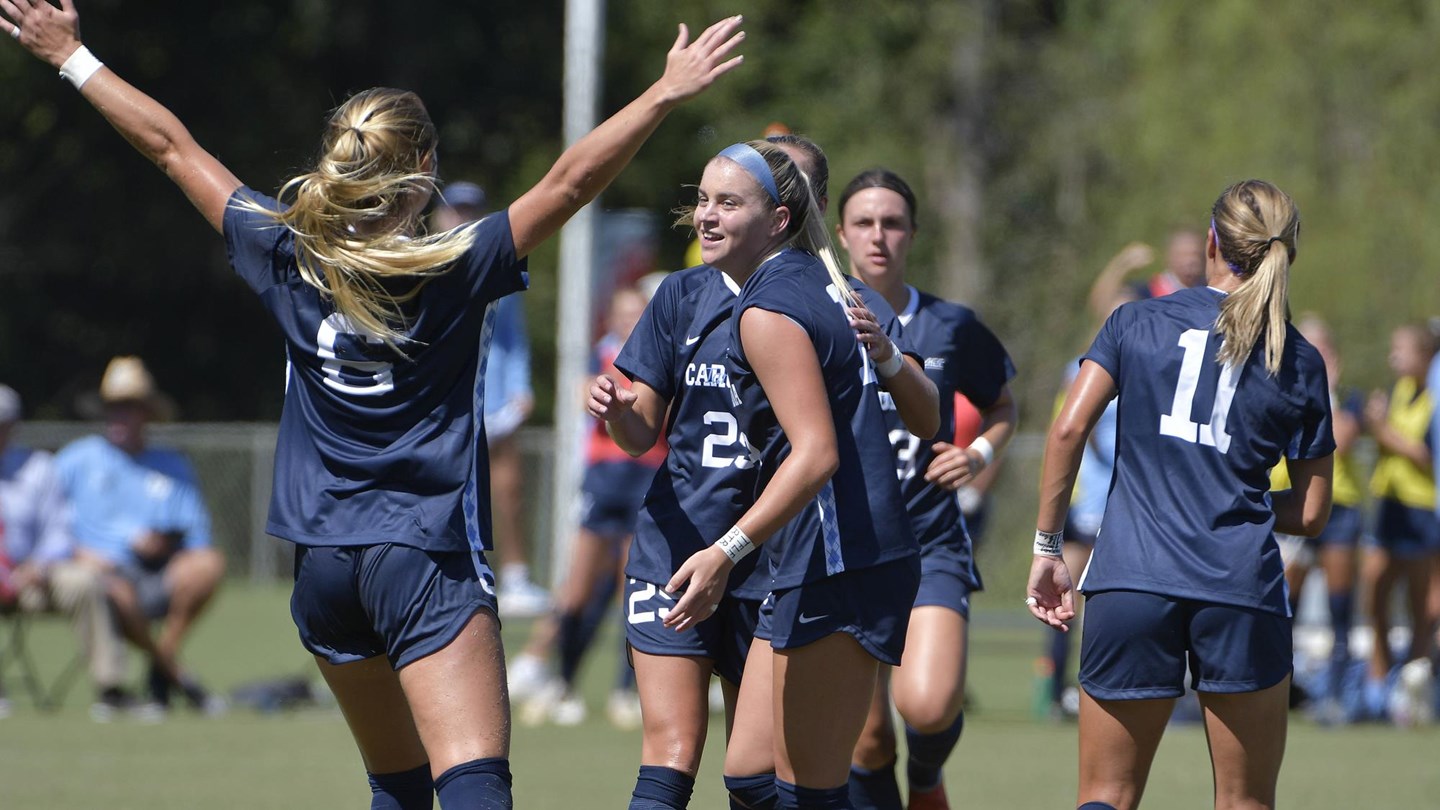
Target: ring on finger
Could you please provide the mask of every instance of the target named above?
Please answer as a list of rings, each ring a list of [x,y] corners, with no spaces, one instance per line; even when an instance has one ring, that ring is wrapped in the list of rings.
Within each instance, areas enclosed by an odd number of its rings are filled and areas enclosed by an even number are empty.
[[[21,34],[21,29],[18,25],[14,25],[11,29],[10,34],[13,38],[18,39]]]
[[[1025,600],[1025,604],[1029,607],[1033,608],[1038,606],[1038,599],[1033,596],[1028,596]]]

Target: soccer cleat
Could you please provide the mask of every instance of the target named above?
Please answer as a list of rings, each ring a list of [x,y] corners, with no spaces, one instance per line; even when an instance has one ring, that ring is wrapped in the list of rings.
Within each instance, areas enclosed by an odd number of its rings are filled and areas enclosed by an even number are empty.
[[[500,583],[496,597],[500,615],[505,618],[536,618],[546,613],[552,607],[549,593],[527,577],[523,578],[517,576],[503,579]]]
[[[153,700],[139,700],[124,690],[112,686],[102,691],[96,702],[91,705],[90,714],[93,721],[99,723],[108,723],[120,718],[130,718],[142,723],[157,723],[163,721],[168,713],[166,707]]]
[[[906,810],[950,810],[950,806],[942,783],[932,789],[923,791],[911,789]]]
[[[577,726],[584,722],[588,714],[588,710],[582,697],[576,694],[570,694],[564,696],[551,710],[549,719],[555,725],[565,727]]]
[[[610,723],[618,729],[628,731],[640,728],[642,724],[642,717],[640,701],[636,692],[629,689],[618,689],[611,692],[607,704],[606,713]]]
[[[544,660],[538,656],[521,652],[507,668],[507,681],[509,693],[512,701],[525,701],[537,695],[547,684],[550,677]]]
[[[542,725],[549,721],[554,708],[564,696],[565,689],[563,684],[560,680],[556,679],[545,684],[523,703],[518,713],[517,719],[522,726],[534,727]]]

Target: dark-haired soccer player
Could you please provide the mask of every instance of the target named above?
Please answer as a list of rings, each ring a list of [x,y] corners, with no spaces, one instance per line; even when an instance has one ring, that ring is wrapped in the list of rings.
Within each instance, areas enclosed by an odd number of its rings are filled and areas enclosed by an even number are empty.
[[[1016,373],[1003,346],[969,308],[924,293],[906,283],[908,255],[916,230],[916,198],[907,183],[892,171],[873,168],[854,177],[840,196],[839,239],[848,252],[851,272],[886,298],[902,322],[907,342],[924,357],[925,371],[948,406],[956,392],[965,395],[981,412],[979,435],[966,447],[916,436],[887,408],[887,424],[907,513],[921,550],[922,580],[909,619],[907,647],[901,665],[879,679],[867,726],[851,761],[851,801],[862,810],[901,810],[895,774],[896,742],[890,719],[890,691],[907,728],[909,808],[947,808],[941,772],[962,731],[970,595],[982,588],[970,537],[955,493],[994,461],[1014,432],[1018,412],[1007,383]],[[954,437],[955,408],[943,407],[940,437]]]

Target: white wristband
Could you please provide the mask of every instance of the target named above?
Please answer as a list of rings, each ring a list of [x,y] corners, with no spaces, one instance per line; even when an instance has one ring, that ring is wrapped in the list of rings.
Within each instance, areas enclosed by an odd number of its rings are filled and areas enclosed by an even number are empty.
[[[739,526],[735,525],[715,543],[727,556],[734,564],[738,562],[757,548],[748,536]]]
[[[1063,557],[1063,543],[1064,535],[1063,531],[1053,532],[1046,532],[1037,529],[1034,542],[1033,553],[1037,555],[1056,557]]]
[[[876,370],[878,375],[883,379],[889,379],[899,373],[904,363],[903,355],[895,344],[892,341],[890,344],[892,351],[891,357],[885,361],[876,363]]]
[[[71,83],[78,90],[104,65],[83,44],[77,50],[72,53],[61,66],[60,76]]]
[[[986,467],[990,466],[994,459],[995,451],[992,443],[983,436],[979,436],[969,445],[968,449],[977,451],[982,458]]]

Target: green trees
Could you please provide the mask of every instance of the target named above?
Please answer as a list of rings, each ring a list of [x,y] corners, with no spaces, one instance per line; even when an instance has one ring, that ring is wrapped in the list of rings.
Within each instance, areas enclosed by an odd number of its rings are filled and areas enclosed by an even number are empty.
[[[1081,304],[1091,279],[1112,253],[1135,238],[1158,244],[1174,224],[1204,226],[1209,205],[1225,184],[1254,175],[1272,180],[1296,196],[1305,220],[1291,295],[1297,309],[1318,309],[1334,321],[1354,384],[1378,385],[1388,376],[1380,360],[1391,325],[1440,311],[1433,269],[1440,261],[1440,193],[1435,182],[1439,1],[1223,0],[1201,5],[1173,0],[916,0],[890,3],[757,0],[747,5],[746,66],[722,86],[674,114],[602,203],[664,211],[683,201],[709,155],[777,120],[815,138],[829,152],[834,193],[858,170],[883,163],[910,179],[920,197],[919,282],[976,306],[1016,354],[1028,428],[1045,421],[1061,365],[1083,348],[1093,327]],[[115,351],[141,352],[180,400],[186,418],[272,418],[278,413],[283,359],[277,337],[244,287],[228,277],[222,244],[154,169],[143,164],[67,86],[7,42],[0,45],[0,326],[0,378],[18,386],[43,415],[64,415],[75,392],[92,384]],[[482,182],[500,202],[529,187],[559,151],[561,4],[408,4],[404,15],[373,0],[132,4],[95,0],[81,8],[92,51],[176,110],[206,145],[253,185],[272,190],[311,154],[324,111],[351,91],[378,83],[411,87],[424,97],[442,131],[442,174]],[[678,19],[697,25],[733,10],[704,0],[609,0],[605,110],[613,109],[653,79]],[[532,258],[534,288],[527,299],[537,350],[536,384],[547,388],[555,251],[549,247]],[[687,234],[665,234],[660,261],[679,267]]]

